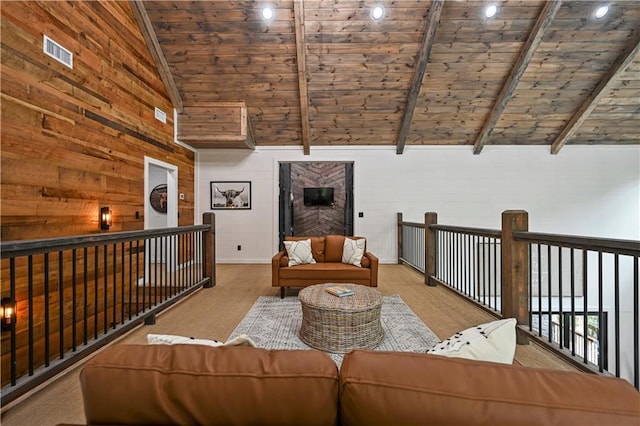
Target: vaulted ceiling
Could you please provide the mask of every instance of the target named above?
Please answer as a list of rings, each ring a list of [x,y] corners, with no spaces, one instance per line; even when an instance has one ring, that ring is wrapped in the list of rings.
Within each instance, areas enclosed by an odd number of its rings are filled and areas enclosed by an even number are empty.
[[[594,15],[598,1],[496,0],[497,14],[489,19],[483,13],[489,1],[419,0],[134,1],[134,11],[179,115],[178,132],[180,139],[198,148],[215,148],[296,145],[308,153],[317,145],[394,145],[400,155],[408,145],[468,145],[476,155],[487,145],[547,145],[553,155],[569,144],[640,144],[640,1],[609,1],[609,13],[598,20]],[[372,19],[371,9],[380,4],[384,10],[381,20]],[[268,5],[274,10],[272,20],[262,18],[262,8]]]

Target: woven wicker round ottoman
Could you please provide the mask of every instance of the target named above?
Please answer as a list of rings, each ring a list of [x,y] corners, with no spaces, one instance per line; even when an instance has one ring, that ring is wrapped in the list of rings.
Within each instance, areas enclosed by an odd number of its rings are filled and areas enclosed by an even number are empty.
[[[338,284],[328,283],[309,286],[300,291],[298,297],[302,306],[302,322],[299,334],[302,341],[314,348],[333,353],[346,353],[354,349],[372,349],[378,346],[383,339],[384,335],[380,318],[383,297],[380,292],[373,288],[354,284]],[[327,292],[325,288],[336,285],[354,290],[355,294],[350,296],[338,297]]]

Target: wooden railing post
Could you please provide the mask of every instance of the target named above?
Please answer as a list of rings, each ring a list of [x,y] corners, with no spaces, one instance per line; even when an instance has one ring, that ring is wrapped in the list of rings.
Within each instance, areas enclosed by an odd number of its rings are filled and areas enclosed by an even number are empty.
[[[205,243],[204,241],[205,249],[204,251],[205,255],[203,260],[204,262],[204,268],[205,274],[209,279],[208,283],[204,284],[203,287],[210,288],[216,285],[216,273],[215,266],[216,262],[215,241],[215,213],[207,212],[203,214],[203,224],[209,225],[210,229],[205,234]]]
[[[402,239],[403,232],[403,228],[402,224],[403,220],[403,215],[401,212],[397,213],[397,263],[400,264],[402,263],[401,259],[402,255],[403,237]]]
[[[504,318],[516,318],[518,325],[528,325],[529,321],[528,304],[529,261],[528,250],[528,243],[514,240],[513,231],[528,231],[528,212],[521,210],[507,210],[502,213],[502,236],[501,240],[502,252],[502,305],[501,310]],[[517,344],[528,344],[528,337],[523,333],[517,333]]]
[[[437,213],[433,212],[426,212],[424,220],[425,228],[424,227],[425,237],[424,241],[425,245],[425,284],[432,286],[436,286],[435,276],[436,274],[437,249],[436,238],[436,231],[429,226],[432,225],[437,224]]]

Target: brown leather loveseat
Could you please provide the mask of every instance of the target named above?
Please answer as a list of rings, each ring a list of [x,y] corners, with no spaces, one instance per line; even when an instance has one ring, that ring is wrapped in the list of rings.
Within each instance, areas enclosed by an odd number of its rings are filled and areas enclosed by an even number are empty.
[[[285,287],[304,287],[316,284],[335,282],[336,283],[353,283],[373,287],[377,287],[379,259],[374,255],[365,250],[361,263],[361,267],[350,264],[342,263],[343,249],[345,238],[358,239],[363,237],[347,237],[339,235],[329,235],[325,236],[305,237],[285,237],[285,241],[297,241],[310,239],[313,256],[316,263],[288,266],[289,262],[286,250],[281,251],[272,257],[272,286],[281,288],[280,297],[284,298]]]
[[[627,381],[584,373],[546,370],[416,353],[355,351],[345,355],[340,371],[327,353],[314,350],[271,350],[236,346],[215,348],[197,345],[115,345],[104,350],[84,366],[80,376],[86,419],[89,424],[218,425],[415,425],[636,425],[640,424],[640,395]]]

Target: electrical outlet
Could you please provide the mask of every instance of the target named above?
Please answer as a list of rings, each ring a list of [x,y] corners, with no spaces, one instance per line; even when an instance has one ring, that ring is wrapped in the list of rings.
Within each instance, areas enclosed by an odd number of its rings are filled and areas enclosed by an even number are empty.
[[[242,248],[241,245],[237,245],[237,251],[241,251]]]

